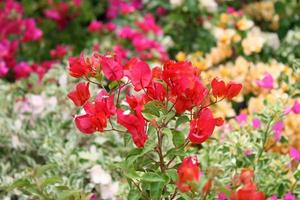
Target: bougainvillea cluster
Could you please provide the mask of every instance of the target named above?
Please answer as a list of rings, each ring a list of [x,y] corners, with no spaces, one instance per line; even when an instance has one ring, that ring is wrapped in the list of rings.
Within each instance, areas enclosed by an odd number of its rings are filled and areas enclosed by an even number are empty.
[[[86,82],[81,82],[76,85],[75,89],[68,94],[68,96],[76,106],[83,108],[83,114],[76,115],[74,120],[77,127],[83,134],[91,134],[97,132],[104,132],[115,131],[119,133],[126,133],[130,134],[133,142],[137,148],[144,148],[149,138],[149,133],[150,127],[156,128],[158,144],[156,148],[160,159],[160,168],[163,173],[167,169],[167,165],[164,161],[163,154],[164,152],[162,144],[163,137],[161,130],[169,127],[173,120],[187,114],[189,115],[187,122],[189,122],[189,133],[186,137],[186,143],[201,144],[209,139],[214,130],[215,126],[221,126],[224,120],[218,117],[214,117],[209,105],[215,104],[224,99],[230,100],[239,94],[242,88],[240,83],[231,82],[227,83],[217,78],[213,79],[210,86],[205,86],[201,80],[201,72],[188,61],[177,62],[170,60],[166,61],[162,67],[157,66],[151,67],[145,62],[137,58],[133,58],[125,62],[123,62],[119,55],[114,53],[109,53],[102,55],[96,52],[89,56],[82,54],[78,57],[71,57],[69,60],[69,73],[71,77],[83,79]],[[200,179],[199,163],[196,157],[191,156],[184,159],[178,170],[178,178],[177,185],[180,191],[184,192],[192,190],[192,182],[198,183]],[[161,121],[158,116],[153,115],[154,110],[149,112],[153,114],[148,114],[149,105],[154,106],[150,109],[162,110],[166,115],[173,112],[173,115],[170,119]],[[94,98],[90,91],[90,84],[94,84],[98,89],[98,93]],[[209,184],[207,184],[205,191],[209,191]]]

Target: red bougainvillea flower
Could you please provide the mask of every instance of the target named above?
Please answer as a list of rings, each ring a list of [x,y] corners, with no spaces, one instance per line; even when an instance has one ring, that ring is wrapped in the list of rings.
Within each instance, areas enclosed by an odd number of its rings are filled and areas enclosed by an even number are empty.
[[[165,97],[166,99],[167,94],[166,90],[162,84],[157,82],[152,81],[148,87],[147,88],[147,95],[143,96],[145,97],[147,101],[153,100],[164,101]]]
[[[127,95],[126,98],[126,100],[129,105],[131,109],[137,113],[141,113],[141,112],[143,108],[145,103],[145,99],[143,97],[131,96]]]
[[[109,95],[105,90],[101,90],[98,94],[95,100],[95,104],[100,111],[100,108],[103,113],[104,111],[105,116],[109,118],[109,117],[113,116],[116,112],[116,108],[114,102],[114,94]]]
[[[226,91],[227,90],[225,97],[229,100],[231,100],[231,99],[239,94],[242,88],[242,84],[236,83],[231,81],[231,83],[230,81],[227,85]]]
[[[129,113],[129,114],[120,109],[118,109],[117,112],[117,122],[121,125],[125,127],[131,135],[132,138],[135,145],[139,148],[143,148],[148,138],[148,136],[145,131],[145,121],[142,116],[141,113],[136,113],[136,115]]]
[[[107,119],[104,113],[105,112],[96,112],[102,110],[98,107],[96,107],[96,105],[92,103],[88,103],[84,105],[84,109],[86,112],[86,114],[78,116],[75,117],[75,123],[78,129],[83,133],[87,134],[91,134],[97,131],[98,131],[102,132],[107,125]]]
[[[239,94],[242,88],[242,84],[237,83],[230,81],[226,86],[226,83],[222,80],[221,80],[217,77],[213,79],[211,83],[212,91],[212,93],[215,98],[220,97],[224,97],[228,99],[228,100],[232,100],[231,99]]]
[[[50,51],[51,58],[56,59],[61,59],[66,55],[68,50],[68,46],[62,45],[57,45],[55,48]]]
[[[212,91],[213,96],[216,97],[223,97],[226,93],[226,85],[224,81],[219,79],[217,77],[213,79],[211,83]]]
[[[130,64],[129,77],[135,90],[138,91],[139,91],[144,88],[145,88],[150,84],[152,77],[151,71],[150,68],[147,63],[144,62],[140,60],[132,60],[132,61]]]
[[[199,79],[195,79],[194,84],[191,88],[187,88],[181,95],[178,95],[174,103],[175,103],[175,108],[177,113],[182,113],[187,110],[191,110],[192,108],[201,104],[206,96],[208,92],[207,88],[205,87]]]
[[[87,76],[91,73],[92,69],[92,68],[91,64],[85,61],[84,54],[81,54],[80,57],[70,57],[69,60],[69,74],[74,77],[77,78],[84,77],[82,76]]]
[[[195,76],[196,68],[194,68],[190,62],[182,62],[168,61],[164,64],[163,69],[163,79],[171,90],[172,94],[180,95],[184,92],[189,88],[194,88],[195,80]]]
[[[77,84],[74,90],[69,93],[68,96],[74,103],[78,107],[83,105],[87,102],[90,97],[89,87],[89,83],[86,83],[82,82]]]
[[[190,130],[189,135],[188,137],[191,142],[196,144],[200,144],[207,140],[212,134],[216,124],[216,121],[213,117],[211,110],[208,108],[204,108],[197,114],[196,118],[191,121],[190,124]]]
[[[213,182],[210,178],[205,184],[202,189],[202,193],[205,194],[207,194],[211,189]]]
[[[113,81],[116,80],[120,80],[123,76],[123,68],[120,62],[116,59],[112,57],[106,56],[101,56],[101,61],[100,61],[103,71],[104,74],[106,78]]]
[[[231,196],[231,200],[265,200],[265,194],[262,192],[256,191],[256,187],[254,187],[250,185],[249,185],[240,189],[236,192],[234,192]],[[253,184],[255,185],[254,182]]]
[[[107,118],[108,118],[116,113],[116,108],[114,104],[114,96],[112,95],[109,96],[107,92],[103,90],[101,90],[97,96],[94,102],[90,103],[90,102],[86,103],[83,107],[86,113],[86,114],[81,115],[75,117],[75,122],[77,127],[82,133],[89,134],[93,133],[97,131],[103,132],[105,130],[103,129],[107,127]]]
[[[177,170],[178,178],[177,183],[176,181],[177,186],[181,192],[186,192],[192,190],[192,188],[191,183],[200,181],[199,180],[199,177],[200,173],[199,168],[199,164],[197,158],[198,157],[192,156],[188,157],[186,157],[178,168]]]
[[[239,191],[231,193],[231,199],[234,200],[265,200],[265,194],[262,192],[257,191],[257,188],[255,183],[253,182],[254,172],[252,169],[242,169],[240,176],[240,181],[245,185],[241,188],[237,190]]]
[[[248,169],[244,168],[246,169],[242,169],[240,176],[240,179],[241,183],[246,184],[253,182],[254,172],[252,169]]]

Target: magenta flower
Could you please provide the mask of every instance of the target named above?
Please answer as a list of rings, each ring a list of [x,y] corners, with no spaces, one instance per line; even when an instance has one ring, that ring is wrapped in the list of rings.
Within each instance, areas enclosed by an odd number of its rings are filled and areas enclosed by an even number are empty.
[[[219,192],[217,198],[217,200],[226,200],[227,198],[226,194],[221,192]]]
[[[9,70],[6,65],[4,61],[0,61],[0,77],[2,77],[6,75],[7,75],[7,74]]]
[[[247,157],[252,155],[253,153],[251,149],[247,149],[244,151],[244,155],[247,156]]]
[[[290,192],[288,193],[287,193],[284,195],[283,200],[296,200],[296,197]]]
[[[103,23],[99,21],[95,20],[91,21],[91,22],[88,27],[88,31],[91,32],[95,32],[100,31],[103,27]]]
[[[237,117],[236,115],[236,120],[240,125],[244,125],[247,121],[247,115],[243,113],[240,113]]]
[[[252,124],[255,129],[259,129],[261,126],[261,121],[259,119],[255,118],[252,120]]]
[[[279,121],[275,123],[272,128],[274,135],[274,139],[278,142],[281,138],[281,134],[284,128],[284,125],[282,121]]]
[[[290,113],[293,109],[293,106],[288,106],[290,107],[285,108],[283,114],[286,115]]]
[[[278,199],[276,195],[274,195],[272,196],[267,200],[277,200]]]
[[[40,30],[40,29],[36,27],[36,23],[35,23],[34,19],[28,19],[24,20],[24,25],[26,29],[25,34],[23,40],[25,42],[33,41],[37,40],[41,38],[43,34],[42,30]]]
[[[296,114],[300,114],[300,103],[296,100],[294,103],[293,107],[292,108],[293,112]]]
[[[274,87],[274,80],[271,74],[267,73],[266,72],[262,80],[258,80],[256,81],[257,85],[263,88],[269,89],[273,89]]]
[[[292,159],[293,160],[300,161],[300,150],[299,152],[296,148],[292,147],[290,149],[290,156]]]

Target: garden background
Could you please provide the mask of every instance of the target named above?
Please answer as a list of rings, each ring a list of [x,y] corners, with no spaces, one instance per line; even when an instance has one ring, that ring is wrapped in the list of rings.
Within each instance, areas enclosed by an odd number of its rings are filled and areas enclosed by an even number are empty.
[[[208,0],[31,0],[0,0],[0,178],[0,199],[87,199],[91,200],[110,199],[238,199],[276,199],[293,200],[300,199],[300,3],[296,0],[236,1]],[[75,120],[86,112],[90,114],[86,107],[80,108],[91,97],[97,96],[100,88],[105,89],[109,94],[128,84],[132,80],[133,88],[126,90],[121,88],[112,98],[120,109],[130,105],[131,116],[137,117],[146,128],[144,138],[136,140],[131,130],[135,120],[128,123],[120,119],[121,114],[116,112],[105,115],[109,129],[104,131],[97,126],[90,130]],[[168,71],[168,80],[179,81],[190,75],[197,84],[208,86],[206,92],[211,93],[210,104],[201,105],[201,110],[193,116],[192,111],[198,103],[193,103],[183,109],[178,107],[171,97],[167,97],[166,110],[157,105],[159,92],[171,86],[165,77],[160,76],[158,68],[163,69],[162,75]],[[138,63],[142,66],[141,80],[147,82],[148,69],[152,80],[157,80],[164,88],[148,82],[145,88],[134,81],[133,69]],[[190,137],[192,128],[198,127],[198,132],[205,132],[210,121],[213,112],[213,129],[205,141],[194,140]],[[242,84],[242,89],[230,97],[222,92],[225,88],[218,90],[224,82],[228,84]],[[199,96],[188,79],[186,98]],[[76,86],[79,82],[88,82],[88,95]],[[136,97],[130,100],[126,95],[137,96],[145,91],[147,97],[146,103]],[[114,78],[117,66],[122,68],[122,77]],[[201,111],[207,107],[210,113],[202,118]],[[98,69],[86,75],[87,66]],[[192,122],[196,115],[201,122],[194,126]],[[155,128],[159,131],[158,138],[152,138]],[[189,169],[193,171],[192,178],[186,174]],[[161,155],[166,160],[162,168]],[[169,94],[177,95],[178,88]],[[136,108],[141,103],[139,114]],[[164,127],[160,130],[160,119]],[[224,101],[217,101],[220,95]],[[167,120],[173,128],[167,127]],[[152,92],[157,100],[153,101]],[[112,71],[110,77],[107,68]]]

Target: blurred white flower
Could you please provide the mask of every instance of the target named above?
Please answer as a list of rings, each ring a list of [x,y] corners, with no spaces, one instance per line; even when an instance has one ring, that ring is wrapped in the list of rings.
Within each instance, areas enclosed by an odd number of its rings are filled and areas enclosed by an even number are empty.
[[[111,178],[110,174],[103,170],[101,166],[100,165],[97,165],[93,166],[90,170],[90,174],[91,182],[95,184],[110,184],[112,182],[112,178]]]
[[[105,185],[101,185],[100,188],[101,186],[101,195],[102,199],[113,199],[113,197],[117,195],[119,188],[119,183],[117,182],[113,182],[113,183]]]
[[[181,6],[183,2],[183,0],[170,0],[170,4],[175,7]]]
[[[264,33],[262,34],[266,42],[266,44],[274,49],[278,49],[280,45],[280,41],[278,35],[275,33]]]
[[[218,4],[213,0],[200,0],[200,3],[202,7],[206,9],[209,13],[211,13],[215,11],[216,11],[216,10],[218,6]]]

